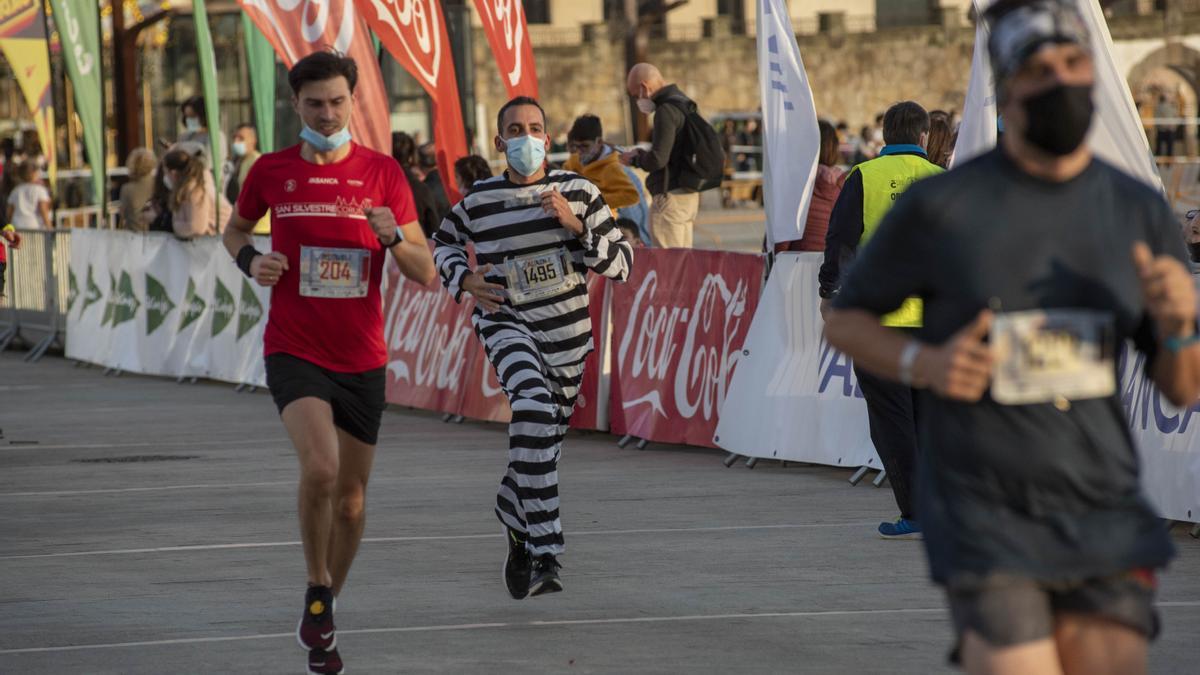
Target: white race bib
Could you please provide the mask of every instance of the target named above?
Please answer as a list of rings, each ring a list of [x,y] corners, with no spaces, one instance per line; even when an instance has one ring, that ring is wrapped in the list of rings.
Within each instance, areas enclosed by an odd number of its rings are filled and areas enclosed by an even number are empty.
[[[370,251],[362,249],[325,248],[302,246],[300,266],[300,295],[304,297],[339,298],[360,298],[367,296],[370,277]]]
[[[1116,391],[1115,360],[1115,322],[1112,313],[1089,310],[1052,309],[997,314],[991,329],[991,348],[996,362],[991,390],[992,398],[999,403],[1009,405],[1044,403],[1107,397]]]
[[[578,277],[560,250],[551,250],[510,259],[505,262],[505,269],[508,282],[508,296],[513,305],[517,305],[534,300],[558,296],[574,288],[578,283]]]

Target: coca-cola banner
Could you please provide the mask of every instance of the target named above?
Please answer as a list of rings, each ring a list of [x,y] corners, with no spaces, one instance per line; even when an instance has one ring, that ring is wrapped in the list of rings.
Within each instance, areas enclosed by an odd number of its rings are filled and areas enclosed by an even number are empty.
[[[454,164],[459,158],[467,155],[465,129],[462,117],[454,63],[440,3],[433,0],[353,0],[386,49],[424,88],[433,102],[433,132],[439,170],[452,204],[460,199],[454,177]]]
[[[521,0],[474,0],[481,19],[485,33],[499,69],[501,78],[510,98],[523,95],[538,98],[538,87],[536,69],[524,11]]]
[[[385,305],[385,335],[389,356],[386,394],[388,403],[463,416],[472,419],[505,423],[511,419],[511,410],[494,371],[472,327],[471,317],[475,300],[467,294],[460,305],[438,282],[423,287],[402,276],[395,264],[387,265],[389,283]],[[597,336],[598,350],[589,357],[585,367],[590,371],[582,384],[579,404],[571,425],[577,428],[598,429],[603,417],[597,413],[602,392],[599,353],[600,342]],[[604,282],[600,276],[590,274],[588,283],[593,305],[591,310],[594,335],[599,336],[603,313]]]
[[[356,11],[353,0],[238,0],[239,4],[270,43],[285,65],[290,68],[301,58],[315,51],[333,49],[354,59],[358,70],[358,80],[355,91],[355,106],[351,121],[351,131],[358,143],[380,152],[391,155],[390,119],[388,99],[366,22]]]
[[[640,249],[629,281],[612,286],[612,318],[615,355],[610,416],[613,434],[627,434],[655,441],[715,447],[714,434],[724,401],[755,311],[762,285],[763,264],[760,255],[677,249]]]

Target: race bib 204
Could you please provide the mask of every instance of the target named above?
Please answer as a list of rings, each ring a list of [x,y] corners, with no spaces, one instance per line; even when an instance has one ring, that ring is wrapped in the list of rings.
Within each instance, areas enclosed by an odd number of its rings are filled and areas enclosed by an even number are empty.
[[[991,394],[998,403],[1009,405],[1045,403],[1108,397],[1116,391],[1115,356],[1115,319],[1111,313],[1088,310],[1052,309],[997,314],[992,326],[990,340],[995,363]]]
[[[360,298],[367,296],[370,277],[370,251],[362,249],[329,248],[302,246],[300,266],[300,295],[304,297],[337,298]]]

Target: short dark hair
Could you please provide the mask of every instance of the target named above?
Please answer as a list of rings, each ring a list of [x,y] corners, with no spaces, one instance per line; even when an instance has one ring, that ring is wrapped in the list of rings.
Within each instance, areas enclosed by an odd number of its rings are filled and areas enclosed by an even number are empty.
[[[628,229],[639,241],[641,240],[640,233],[640,229],[638,226],[637,222],[629,218],[623,217],[619,217],[616,221],[616,227],[619,229]]]
[[[201,121],[202,126],[207,127],[207,111],[205,105],[205,100],[203,96],[197,95],[185,99],[180,105],[180,114],[186,116],[186,112],[189,108],[195,111]]]
[[[253,131],[257,134],[257,130],[254,124],[246,122],[242,122],[244,123],[240,123],[234,127],[234,132],[240,131],[246,129]]]
[[[416,148],[415,142],[411,136],[404,132],[392,132],[392,157],[404,168],[409,168],[414,164]]]
[[[353,94],[357,83],[357,65],[353,59],[333,50],[325,50],[312,53],[302,58],[295,63],[288,74],[288,81],[294,94],[298,96],[300,89],[307,83],[333,79],[340,76],[346,79],[350,90]]]
[[[577,117],[568,133],[568,141],[589,141],[601,138],[603,137],[602,123],[599,117],[591,114],[587,114]]]
[[[905,101],[896,104],[889,108],[883,118],[883,136],[886,144],[919,144],[921,135],[929,131],[930,127],[929,115],[922,106],[912,101]]]
[[[425,170],[437,168],[437,148],[433,142],[428,142],[421,145],[417,150],[416,158],[418,163]]]
[[[503,131],[503,121],[505,113],[510,109],[519,106],[530,105],[538,108],[542,115],[543,119],[543,124],[545,127],[547,120],[545,111],[537,100],[528,96],[519,96],[510,100],[501,107],[497,115],[497,131]]]
[[[835,166],[840,158],[840,145],[836,130],[827,120],[820,120],[818,124],[820,136],[819,157],[819,164],[827,166]]]
[[[477,155],[469,155],[461,158],[455,161],[454,168],[455,172],[461,176],[466,187],[469,188],[477,182],[489,178],[493,176],[491,169],[486,159]]]

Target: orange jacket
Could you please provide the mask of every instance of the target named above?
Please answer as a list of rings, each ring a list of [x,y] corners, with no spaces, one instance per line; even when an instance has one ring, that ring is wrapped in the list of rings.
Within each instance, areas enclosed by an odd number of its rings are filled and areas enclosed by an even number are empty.
[[[632,183],[619,162],[619,153],[611,151],[604,156],[584,166],[581,162],[577,154],[572,154],[564,164],[562,169],[579,174],[591,181],[599,188],[606,203],[614,212],[618,209],[637,204],[640,198],[637,189]]]

